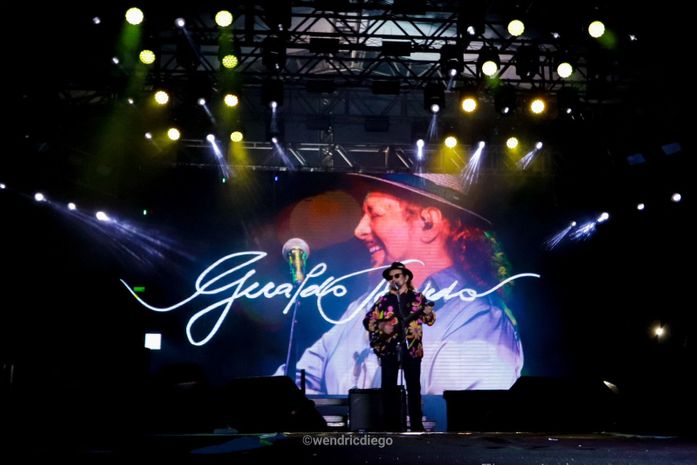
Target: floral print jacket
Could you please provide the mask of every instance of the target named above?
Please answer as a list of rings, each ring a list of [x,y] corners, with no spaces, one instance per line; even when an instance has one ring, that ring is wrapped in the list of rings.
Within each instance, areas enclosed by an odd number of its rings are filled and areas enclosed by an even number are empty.
[[[399,295],[399,301],[396,294],[389,292],[384,295],[377,301],[366,315],[363,321],[363,325],[369,333],[370,345],[378,357],[382,357],[396,353],[398,342],[404,341],[409,354],[413,358],[423,358],[422,332],[423,324],[431,326],[435,323],[435,313],[424,314],[424,309],[427,303],[431,305],[421,292],[410,290]],[[389,322],[394,324],[394,331],[390,334],[385,333],[380,327],[381,322]],[[403,300],[402,309],[400,310],[399,303]]]

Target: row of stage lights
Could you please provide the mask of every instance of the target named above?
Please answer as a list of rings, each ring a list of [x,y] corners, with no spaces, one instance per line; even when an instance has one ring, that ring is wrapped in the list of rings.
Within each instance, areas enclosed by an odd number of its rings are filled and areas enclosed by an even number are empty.
[[[226,10],[220,10],[215,15],[215,22],[221,29],[219,56],[222,67],[229,69],[235,68],[239,62],[240,56],[231,45],[233,38],[228,28],[233,22],[233,14]],[[453,78],[463,70],[462,51],[450,45],[444,45],[441,51],[441,65],[445,75],[452,79],[447,88],[450,90]],[[479,52],[478,67],[481,73],[488,78],[495,78],[501,67],[499,54],[493,47],[484,46]],[[431,83],[424,90],[424,108],[433,113],[438,113],[445,106],[444,86],[438,83]],[[558,93],[558,104],[560,113],[569,115],[576,111],[578,104],[578,95],[576,90],[566,86]],[[504,115],[512,112],[516,105],[515,90],[504,86],[495,92],[497,110]],[[531,59],[525,60],[523,56],[517,57],[515,61],[518,74],[529,77],[535,74],[535,68],[540,65],[533,50],[528,50]],[[465,88],[461,91],[460,106],[464,112],[470,114],[475,112],[479,105],[478,99],[473,90]],[[575,70],[572,61],[565,51],[557,61],[556,70],[560,78],[565,79],[570,78]],[[542,115],[549,107],[546,97],[539,95],[531,96],[527,106],[532,115]],[[604,23],[598,20],[589,21],[587,29],[590,36],[599,40],[605,36],[606,30]],[[145,18],[141,9],[131,8],[125,13],[126,21],[132,25],[140,25]],[[507,28],[511,36],[518,37],[525,32],[525,24],[521,19],[515,18],[510,21]],[[139,53],[139,60],[149,66],[156,61],[155,51],[143,47]],[[176,18],[175,25],[185,30],[186,21],[182,18]],[[472,36],[481,33],[471,26],[466,29]],[[96,16],[93,20],[97,25],[102,21]],[[529,66],[522,64],[526,61],[536,63]],[[119,64],[119,58],[113,57],[114,64]],[[637,40],[637,35],[631,35],[629,40]],[[521,55],[525,54],[526,46],[522,46]],[[276,62],[275,70],[280,67]],[[559,33],[553,33],[557,38]]]

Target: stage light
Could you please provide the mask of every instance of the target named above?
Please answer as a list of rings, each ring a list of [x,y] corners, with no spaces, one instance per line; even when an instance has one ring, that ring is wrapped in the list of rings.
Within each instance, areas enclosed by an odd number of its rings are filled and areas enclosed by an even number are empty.
[[[224,102],[226,106],[231,107],[236,107],[239,103],[239,98],[236,94],[229,93],[224,96]]]
[[[226,31],[220,35],[219,40],[218,57],[223,67],[227,69],[234,69],[239,63],[239,59],[241,56],[239,48],[231,32]]]
[[[185,27],[186,23],[184,19],[180,17],[175,19],[175,24],[178,28],[182,28]]]
[[[243,139],[243,133],[240,131],[233,131],[230,136],[231,141],[234,142],[241,142]]]
[[[142,211],[142,215],[145,216],[149,215],[148,214],[148,210],[147,209],[143,209]]]
[[[127,10],[125,14],[125,17],[128,23],[132,25],[137,25],[141,24],[144,18],[143,11],[138,8],[134,7]]]
[[[167,134],[168,138],[173,141],[176,141],[180,139],[181,135],[180,131],[176,128],[172,128],[168,129]]]
[[[96,16],[92,18],[92,20],[93,24],[97,25],[101,24],[101,18],[97,16]]]
[[[443,84],[431,82],[426,85],[424,89],[424,109],[433,113],[437,113],[445,106],[444,89]]]
[[[147,140],[152,140],[153,136],[152,137],[152,133],[148,132],[146,132],[144,136]]]
[[[543,143],[539,141],[535,144],[535,148],[538,150],[539,150],[543,147]]]
[[[130,105],[134,105],[135,102],[133,98],[128,98],[127,101]]]
[[[556,70],[558,75],[562,78],[567,78],[571,76],[573,72],[573,66],[568,62],[562,62],[557,65],[557,66]]]
[[[95,216],[99,221],[106,222],[110,221],[110,219],[108,215],[104,212],[102,211],[98,211],[95,215]]]
[[[225,10],[221,10],[216,13],[215,17],[215,21],[218,26],[223,27],[227,27],[231,25],[233,21],[233,15],[229,11]]]
[[[275,70],[279,70],[285,66],[286,56],[286,46],[285,42],[281,37],[273,36],[267,36],[262,43],[262,64],[266,66],[268,69]]]
[[[463,49],[461,46],[453,44],[446,44],[441,47],[440,52],[440,60],[441,68],[444,72],[443,75],[453,78],[463,71]]]
[[[496,111],[504,115],[510,115],[515,110],[517,102],[516,92],[514,88],[510,86],[502,86],[495,90],[494,102]]]
[[[262,84],[261,96],[263,104],[271,107],[272,102],[276,102],[276,106],[282,106],[284,99],[284,86],[282,81],[278,79],[266,79]]]
[[[425,143],[426,142],[422,139],[418,139],[416,142],[416,147],[422,149],[424,147]]]
[[[470,96],[466,97],[461,100],[461,106],[463,110],[467,113],[471,113],[475,111],[477,108],[477,101],[474,97]]]
[[[510,149],[514,149],[518,146],[519,142],[517,138],[513,136],[514,137],[509,137],[506,142],[506,146]]]
[[[215,141],[215,135],[213,134],[207,134],[206,139],[207,141],[212,143],[213,142]]]
[[[534,98],[530,103],[529,107],[531,112],[536,115],[540,115],[544,112],[546,108],[546,104],[544,100],[538,97],[539,98]]]
[[[485,46],[480,50],[477,63],[481,73],[488,77],[492,77],[498,72],[500,65],[500,58],[497,49],[493,47]]]
[[[43,193],[39,192],[36,192],[34,196],[34,200],[38,202],[45,202],[46,200],[46,198]]]
[[[77,208],[75,203],[71,202],[70,202],[67,204],[67,208],[72,211],[75,211]]]
[[[156,57],[155,53],[151,50],[147,49],[145,49],[140,52],[139,56],[139,60],[144,64],[149,65],[155,62]]]
[[[559,113],[562,114],[570,115],[578,112],[579,106],[578,92],[575,88],[567,87],[563,87],[558,91],[557,96],[557,105]]]
[[[113,64],[117,65],[121,62],[120,61],[118,57],[112,57],[111,61],[112,61]]]
[[[228,69],[233,69],[237,66],[238,62],[238,58],[234,55],[229,54],[224,56],[223,57],[221,61],[221,62],[224,67]]]
[[[533,45],[524,45],[519,47],[515,53],[514,58],[516,73],[519,76],[524,79],[531,79],[540,73],[540,56],[539,49]]]
[[[509,22],[507,29],[512,36],[517,37],[523,34],[525,29],[524,23],[518,19],[514,19]]]
[[[444,142],[446,146],[447,147],[452,149],[453,148],[457,145],[457,139],[453,136],[447,136]]]
[[[602,212],[600,216],[598,217],[597,221],[598,223],[602,223],[608,220],[610,216],[609,213],[605,212]]]
[[[605,26],[603,22],[598,20],[595,20],[590,23],[588,27],[588,32],[591,37],[595,38],[599,38],[603,36],[605,32]]]
[[[1,183],[0,184],[0,190],[2,190],[6,189],[7,186],[5,185],[7,184]]]
[[[681,201],[682,197],[680,193],[675,193],[671,196],[671,200],[676,203]]]
[[[169,99],[169,95],[166,91],[160,90],[154,94],[154,98],[156,102],[160,105],[164,105],[168,103]]]
[[[654,330],[654,333],[657,338],[658,338],[662,337],[665,333],[665,330],[663,326],[657,325]]]
[[[205,106],[206,104],[206,100],[203,98],[199,98],[197,102],[199,106]]]
[[[640,203],[638,204],[637,205],[637,210],[642,211],[645,209],[645,205],[644,203]]]

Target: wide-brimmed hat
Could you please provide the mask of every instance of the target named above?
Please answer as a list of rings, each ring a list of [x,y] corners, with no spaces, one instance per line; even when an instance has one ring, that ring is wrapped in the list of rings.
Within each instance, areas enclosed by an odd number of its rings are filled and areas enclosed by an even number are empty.
[[[393,262],[388,268],[384,270],[382,274],[384,279],[390,281],[390,275],[389,277],[390,272],[394,270],[398,270],[402,272],[408,276],[409,280],[413,280],[413,274],[403,263],[399,262]]]
[[[467,208],[467,197],[462,188],[462,180],[457,176],[451,174],[435,173],[399,173],[381,174],[349,173],[349,174],[363,179],[376,185],[385,187],[392,186],[435,201],[459,213],[471,225],[486,229],[492,226],[491,221],[477,213]]]

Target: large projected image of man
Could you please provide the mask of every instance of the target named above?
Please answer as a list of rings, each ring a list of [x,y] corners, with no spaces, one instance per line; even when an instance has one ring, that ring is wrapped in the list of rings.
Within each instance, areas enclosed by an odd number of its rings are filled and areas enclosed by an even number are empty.
[[[506,266],[495,240],[485,231],[490,224],[486,219],[462,206],[463,194],[459,191],[460,179],[448,174],[396,174],[379,176],[354,175],[366,185],[362,216],[353,233],[368,249],[373,267],[378,269],[376,279],[393,262],[407,262],[413,273],[413,286],[422,291],[431,290],[429,295],[440,295],[441,299],[436,306],[438,324],[424,329],[424,353],[421,372],[422,393],[441,394],[443,390],[462,389],[508,389],[520,375],[523,364],[523,349],[511,314],[500,290],[472,300],[454,294],[465,288],[482,292],[494,287],[507,276]],[[367,333],[362,324],[363,312],[355,312],[370,291],[350,304],[340,320],[356,315],[345,323],[336,325],[305,350],[297,364],[297,369],[306,371],[307,391],[311,394],[346,394],[349,389],[379,387],[381,383],[379,362],[370,347]]]

